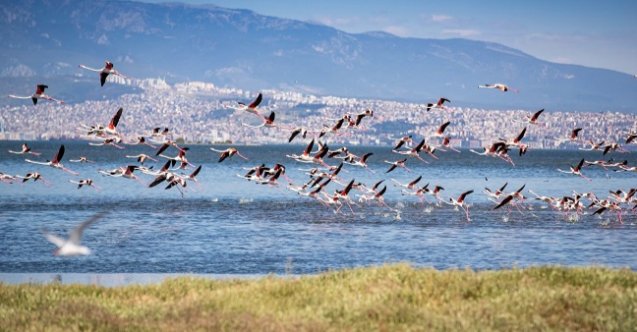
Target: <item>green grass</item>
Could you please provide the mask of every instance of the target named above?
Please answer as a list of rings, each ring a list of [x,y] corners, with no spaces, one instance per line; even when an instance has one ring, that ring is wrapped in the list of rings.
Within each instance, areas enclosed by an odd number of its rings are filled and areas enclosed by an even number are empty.
[[[418,269],[401,264],[380,267],[346,270],[299,278],[283,278],[269,277],[253,280],[214,280],[191,278],[176,278],[155,285],[109,288],[84,285],[0,285],[0,330],[23,331],[62,330],[98,330],[185,331],[198,330],[316,331],[335,330],[362,331],[498,330],[522,330],[635,331],[637,327],[637,273],[629,270],[616,270],[601,268],[576,268],[544,267],[495,271],[447,270]]]

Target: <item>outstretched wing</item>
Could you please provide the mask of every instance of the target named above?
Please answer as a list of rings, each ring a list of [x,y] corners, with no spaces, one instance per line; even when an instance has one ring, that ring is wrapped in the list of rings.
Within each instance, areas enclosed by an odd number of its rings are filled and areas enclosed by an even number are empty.
[[[101,86],[105,86],[104,85],[109,74],[110,73],[102,72],[100,74],[100,82]]]
[[[255,100],[250,104],[247,106],[250,108],[255,108],[261,103],[262,99],[262,93],[259,93]]]
[[[84,230],[85,229],[92,224],[97,221],[104,217],[106,214],[106,212],[100,212],[92,216],[87,220],[83,222],[70,233],[68,241],[74,244],[80,244],[82,234]]]
[[[109,129],[114,130],[118,124],[118,123],[123,111],[123,108],[119,108],[118,110],[111,120],[108,126]]]
[[[494,206],[494,210],[496,210],[505,205],[509,203],[513,198],[513,196],[511,195],[509,195],[503,199],[495,208]]]
[[[64,244],[67,242],[64,239],[52,234],[45,232],[44,231],[44,235],[47,240],[57,246],[58,248],[64,246]]]
[[[62,144],[58,152],[54,157],[52,161],[54,163],[59,163],[62,159],[65,152],[65,148]]]

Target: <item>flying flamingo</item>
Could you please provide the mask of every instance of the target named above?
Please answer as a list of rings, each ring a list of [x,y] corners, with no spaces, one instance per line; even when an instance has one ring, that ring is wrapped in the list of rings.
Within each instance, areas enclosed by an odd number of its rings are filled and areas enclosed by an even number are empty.
[[[506,92],[510,90],[517,93],[519,91],[516,89],[512,89],[506,85],[501,83],[496,83],[494,84],[487,84],[479,85],[479,89],[480,88],[497,89],[503,92]]]
[[[257,108],[262,101],[263,97],[262,93],[259,93],[257,96],[250,104],[246,105],[246,104],[242,102],[238,102],[238,107],[230,106],[228,107],[239,111],[244,111],[258,116],[261,118],[263,118],[258,109],[259,108]]]
[[[278,125],[274,123],[275,119],[275,112],[272,111],[268,117],[264,117],[262,118],[263,122],[259,125],[255,126],[249,125],[245,123],[241,123],[245,126],[250,128],[257,129],[263,127],[271,128],[276,126]]]
[[[70,183],[75,184],[77,185],[77,189],[79,189],[83,187],[83,186],[92,187],[99,191],[99,187],[97,187],[92,179],[82,179],[78,181],[70,180],[69,181]]]
[[[85,125],[81,125],[83,126],[79,129],[88,129],[87,135],[93,135],[101,137],[104,137],[108,135],[116,136],[120,135],[116,128],[118,124],[123,112],[123,108],[120,107],[115,114],[111,119],[108,125],[105,127],[102,125],[94,125],[89,127]]]
[[[129,179],[137,180],[137,178],[133,173],[137,168],[138,170],[138,166],[134,165],[130,165],[126,167],[121,167],[111,170],[106,171],[102,170],[97,171],[105,176],[116,177],[121,177]]]
[[[395,150],[392,150],[392,152],[410,157],[413,157],[418,159],[425,163],[430,163],[425,160],[419,155],[422,149],[425,144],[425,139],[422,139],[420,143],[416,146],[408,150],[399,151]]]
[[[90,160],[85,156],[80,156],[79,159],[71,159],[68,161],[75,163],[94,163],[94,161]]]
[[[148,155],[144,154],[139,154],[137,155],[127,155],[124,157],[129,158],[136,158],[138,162],[142,164],[143,165],[146,160],[151,160],[157,162],[158,160],[153,158]]]
[[[529,124],[537,125],[541,123],[538,122],[537,121],[539,117],[544,111],[544,109],[541,109],[533,114],[532,116],[526,116],[526,118]]]
[[[43,178],[39,172],[32,172],[28,173],[24,176],[16,176],[16,178],[21,178],[23,183],[29,181],[27,180],[32,180],[35,182],[39,180],[41,180],[46,186],[50,185],[50,183]]]
[[[363,118],[367,116],[372,117],[374,117],[374,112],[369,109],[366,109],[365,111],[356,115],[356,120],[353,122],[355,123],[354,126],[357,127],[359,126]]]
[[[289,143],[291,143],[294,139],[296,137],[299,135],[301,135],[301,137],[305,139],[307,135],[308,132],[306,128],[302,127],[299,127],[292,131],[292,132],[288,140]]]
[[[37,156],[38,156],[42,153],[32,151],[32,149],[25,143],[24,142],[21,146],[21,150],[19,151],[8,150],[9,153],[16,154],[31,154]]]
[[[88,144],[92,146],[105,146],[109,145],[114,147],[118,149],[124,149],[124,147],[117,144],[121,142],[121,138],[118,136],[114,136],[112,137],[106,138],[102,141],[98,143],[94,142],[89,142]]]
[[[434,135],[436,137],[444,137],[444,132],[446,128],[447,128],[450,123],[450,121],[446,121],[446,122],[439,126],[439,127],[436,131]]]
[[[570,166],[570,170],[569,171],[565,171],[558,168],[557,170],[560,172],[568,174],[573,174],[581,177],[589,181],[591,181],[592,180],[586,177],[581,173],[581,169],[585,161],[585,160],[583,157],[582,159],[578,164],[577,166]]]
[[[496,200],[500,198],[508,184],[508,182],[505,183],[505,184],[498,189],[494,191],[493,191],[487,187],[486,186],[484,192],[491,198],[495,199]]]
[[[452,205],[458,208],[460,208],[465,212],[467,220],[467,222],[470,222],[469,207],[466,203],[465,199],[467,195],[473,193],[473,189],[468,191],[464,192],[457,198],[459,199],[449,198],[449,202],[446,204]]]
[[[389,169],[385,172],[388,173],[399,167],[403,168],[409,172],[411,172],[412,171],[408,168],[407,168],[405,164],[406,164],[407,158],[404,158],[404,159],[393,162],[392,162],[385,160],[384,162],[389,164],[391,165]]]
[[[301,155],[291,154],[293,155],[285,155],[289,158],[291,158],[299,162],[306,163],[315,163],[320,164],[326,167],[330,167],[323,161],[323,157],[327,155],[329,149],[327,145],[323,145],[321,149],[312,156],[311,153],[314,143],[313,139],[307,146],[304,151]]]
[[[89,67],[82,64],[79,65],[79,67],[90,71],[97,72],[100,74],[100,83],[103,87],[105,83],[108,76],[112,74],[112,75],[116,75],[121,77],[123,78],[127,78],[112,67],[114,67],[113,63],[107,60],[106,60],[103,68],[99,69]]]
[[[460,153],[460,150],[455,149],[452,145],[451,147],[451,141],[449,136],[445,136],[442,141],[439,147],[440,150],[442,151],[446,151],[445,149],[448,149],[458,153]],[[443,149],[441,148],[445,148]]]
[[[34,161],[27,159],[25,159],[25,161],[31,163],[41,165],[49,166],[55,168],[60,169],[70,174],[75,175],[79,175],[79,173],[77,173],[69,169],[64,167],[61,163],[61,161],[65,151],[65,149],[64,145],[61,145],[61,146],[56,154],[51,161],[43,162]]]
[[[239,153],[237,149],[233,147],[228,148],[224,150],[218,150],[212,147],[209,149],[215,152],[220,153],[220,156],[218,162],[223,162],[225,159],[230,158],[235,155],[237,155],[243,159],[248,161],[248,158]]]
[[[146,145],[154,149],[157,147],[153,145],[149,143],[148,143],[147,139],[143,136],[138,136],[137,139],[138,140],[134,143],[129,143],[131,144],[142,145]]]
[[[417,178],[413,180],[406,184],[401,183],[398,181],[392,178],[391,180],[395,183],[395,186],[401,187],[409,190],[413,190],[417,184],[422,178],[422,176],[418,176]]]
[[[359,158],[352,158],[352,157],[343,159],[343,162],[348,164],[350,165],[362,167],[367,169],[371,172],[374,173],[374,171],[368,168],[367,159],[374,154],[370,152],[371,153],[366,153],[366,154]]]
[[[442,97],[434,104],[435,103],[428,103],[427,106],[426,110],[429,111],[432,109],[442,109],[447,110],[449,109],[445,106],[444,105],[445,102],[449,103],[451,102],[449,99]]]
[[[412,143],[413,142],[412,135],[408,135],[401,138],[396,144],[393,149],[393,150],[397,150],[404,145],[406,145],[406,147],[410,147]]]
[[[36,86],[36,91],[30,96],[23,96],[9,95],[8,97],[16,99],[31,99],[33,103],[33,105],[36,105],[39,99],[54,101],[64,105],[64,101],[56,99],[52,97],[45,94],[45,89],[47,89],[48,85],[43,84],[39,84],[37,85]]]
[[[576,141],[578,137],[579,132],[583,129],[581,128],[576,128],[571,131],[569,138],[570,141]]]

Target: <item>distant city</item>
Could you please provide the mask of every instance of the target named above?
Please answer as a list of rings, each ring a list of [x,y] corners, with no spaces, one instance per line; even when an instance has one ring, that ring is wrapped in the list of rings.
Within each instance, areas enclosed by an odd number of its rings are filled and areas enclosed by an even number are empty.
[[[361,128],[342,130],[339,135],[329,134],[325,139],[332,144],[367,145],[373,146],[394,144],[396,140],[411,133],[415,139],[425,138],[436,143],[437,138],[431,138],[438,126],[447,121],[452,121],[445,133],[450,137],[452,146],[467,148],[479,148],[501,139],[513,139],[526,125],[527,131],[524,141],[532,148],[553,149],[571,149],[583,146],[591,137],[599,141],[624,143],[628,133],[636,130],[637,115],[617,112],[552,112],[549,104],[539,120],[539,125],[528,124],[525,119],[538,109],[500,110],[463,107],[453,107],[453,96],[444,96],[450,99],[449,109],[434,109],[427,111],[426,103],[434,100],[414,103],[384,100],[319,96],[279,90],[247,91],[236,88],[222,88],[206,82],[192,82],[170,85],[161,79],[127,80],[114,78],[122,84],[133,84],[143,89],[141,93],[123,95],[111,100],[89,101],[73,104],[60,105],[43,101],[36,106],[27,101],[21,106],[0,106],[0,140],[14,140],[19,141],[61,139],[86,139],[85,132],[79,129],[80,125],[107,124],[120,106],[125,109],[118,128],[127,141],[134,142],[138,136],[147,136],[154,127],[169,127],[173,133],[173,139],[190,143],[213,144],[286,144],[293,129],[302,126],[309,129],[313,137],[324,127],[333,125],[337,119],[348,113],[354,115],[368,109],[374,111],[374,118],[364,118]],[[257,125],[261,122],[256,116],[231,109],[238,102],[250,102],[260,91],[264,97],[261,107],[264,115],[274,110],[278,127],[253,129],[245,125]],[[567,140],[570,133],[575,127],[581,127],[580,139],[576,144]],[[484,91],[497,99],[500,91]]]

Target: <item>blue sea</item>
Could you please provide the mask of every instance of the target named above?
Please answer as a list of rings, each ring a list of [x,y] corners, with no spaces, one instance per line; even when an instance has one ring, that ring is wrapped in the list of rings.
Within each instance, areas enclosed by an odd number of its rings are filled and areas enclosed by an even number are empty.
[[[165,190],[163,186],[148,188],[153,176],[140,174],[140,181],[102,176],[98,171],[137,163],[123,156],[143,153],[154,155],[154,150],[145,146],[127,146],[122,151],[112,147],[93,147],[82,141],[29,142],[32,149],[42,153],[40,157],[9,154],[8,149],[19,150],[21,142],[0,142],[0,172],[16,175],[38,170],[49,183],[0,183],[0,274],[2,279],[32,273],[93,273],[97,274],[182,273],[224,275],[309,274],[335,269],[404,262],[419,266],[446,269],[454,268],[497,269],[538,265],[597,265],[637,269],[637,219],[632,211],[626,211],[621,224],[613,212],[594,217],[591,210],[579,218],[554,211],[541,202],[530,199],[525,210],[493,210],[494,205],[483,192],[484,187],[496,188],[508,181],[510,191],[526,185],[524,193],[531,198],[528,189],[542,195],[570,195],[574,191],[591,191],[604,198],[610,190],[637,188],[637,176],[633,173],[619,173],[591,167],[583,171],[592,181],[558,172],[584,157],[588,160],[607,158],[599,152],[530,150],[524,157],[514,156],[515,168],[499,159],[475,155],[468,151],[439,153],[439,161],[425,156],[429,164],[413,159],[407,162],[410,172],[400,169],[386,175],[387,161],[400,159],[389,147],[349,147],[354,154],[375,153],[369,159],[371,171],[346,165],[341,175],[344,182],[354,179],[367,184],[386,178],[388,204],[401,213],[373,204],[353,206],[353,213],[346,207],[338,214],[315,201],[286,189],[287,179],[281,178],[279,187],[255,184],[237,176],[254,165],[281,163],[287,166],[289,181],[302,185],[309,178],[302,170],[310,167],[287,158],[286,154],[303,152],[303,145],[238,146],[247,161],[237,157],[218,163],[218,154],[203,145],[191,145],[187,157],[194,165],[203,165],[197,184],[190,183],[182,196],[178,190]],[[471,222],[467,223],[463,212],[446,205],[436,206],[402,194],[389,179],[407,182],[419,176],[424,176],[420,184],[442,185],[445,200],[472,188],[475,192],[466,199],[470,205]],[[52,254],[55,247],[44,239],[43,229],[63,236],[82,221],[101,211],[107,211],[107,216],[84,231],[83,243],[94,252],[85,257],[57,257]],[[44,166],[28,164],[23,159],[50,160],[62,143],[67,148],[63,163],[81,175],[75,176]],[[91,177],[101,189],[86,188],[78,189],[68,180]],[[630,164],[637,163],[636,154],[616,154],[611,156],[618,160],[628,159]],[[96,163],[78,164],[67,161],[84,155]],[[342,186],[331,183],[326,189],[331,193]],[[163,161],[148,164],[160,169]],[[326,160],[329,164],[336,165],[338,160]],[[177,154],[172,147],[166,154]]]

